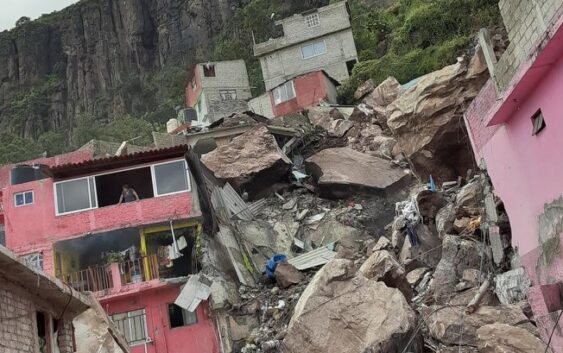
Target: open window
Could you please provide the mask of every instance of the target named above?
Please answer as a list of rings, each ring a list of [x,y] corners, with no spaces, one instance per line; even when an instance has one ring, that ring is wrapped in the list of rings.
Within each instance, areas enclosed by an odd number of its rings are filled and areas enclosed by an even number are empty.
[[[533,135],[534,136],[538,135],[541,131],[545,129],[546,125],[541,109],[536,112],[532,118],[533,130],[532,136]]]
[[[215,66],[214,64],[205,64],[203,68],[205,77],[216,77]]]
[[[170,324],[170,328],[174,328],[193,325],[197,323],[197,316],[196,312],[191,312],[184,309],[173,303],[168,305],[168,311]]]
[[[98,199],[98,207],[103,207],[116,204],[118,203],[122,192],[123,185],[127,185],[137,193],[140,199],[145,199],[154,197],[152,186],[151,168],[148,167],[122,171],[114,173],[97,176],[95,177],[96,187],[96,191]]]

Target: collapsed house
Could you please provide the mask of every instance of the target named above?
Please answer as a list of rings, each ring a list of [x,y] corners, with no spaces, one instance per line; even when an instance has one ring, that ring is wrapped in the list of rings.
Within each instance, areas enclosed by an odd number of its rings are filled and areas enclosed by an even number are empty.
[[[123,338],[107,320],[106,314],[97,309],[97,304],[92,298],[77,291],[59,280],[46,275],[42,271],[28,266],[24,260],[18,258],[4,247],[0,245],[0,351],[8,353],[30,352],[37,353],[59,353],[84,352],[125,353],[129,352],[127,346],[123,344]],[[97,341],[85,342],[83,333],[90,330],[98,330],[104,338],[103,346]],[[98,321],[84,320],[85,316],[96,312]]]

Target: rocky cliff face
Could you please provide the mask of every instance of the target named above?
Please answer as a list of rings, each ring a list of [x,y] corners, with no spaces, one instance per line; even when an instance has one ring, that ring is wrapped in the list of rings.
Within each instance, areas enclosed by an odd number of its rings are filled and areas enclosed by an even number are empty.
[[[25,137],[35,137],[49,130],[67,131],[71,128],[73,119],[81,113],[100,119],[110,117],[116,114],[142,112],[150,98],[142,87],[152,74],[172,66],[185,69],[189,64],[209,58],[213,40],[244,0],[85,0],[58,13],[54,13],[0,34],[0,126],[3,130]]]

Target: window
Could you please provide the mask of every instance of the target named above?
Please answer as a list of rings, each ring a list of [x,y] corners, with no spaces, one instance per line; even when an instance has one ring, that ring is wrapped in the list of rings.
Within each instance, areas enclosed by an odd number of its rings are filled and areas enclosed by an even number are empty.
[[[153,184],[156,196],[172,194],[190,190],[186,161],[180,160],[176,161],[159,164],[153,166]]]
[[[546,126],[544,118],[542,113],[539,109],[534,115],[532,118],[533,127],[533,131],[532,135],[535,136],[541,132]]]
[[[223,101],[227,101],[236,100],[237,98],[237,94],[236,90],[220,90],[220,94],[222,102]]]
[[[29,268],[30,267],[34,269],[42,271],[43,269],[43,254],[41,253],[35,253],[27,255],[21,257]]]
[[[275,104],[277,105],[285,101],[295,98],[295,89],[294,91],[293,81],[289,81],[274,89],[274,96]]]
[[[180,307],[175,304],[169,304],[168,309],[170,324],[170,328],[175,328],[185,326],[193,325],[197,323],[197,317],[196,312],[190,312]]]
[[[303,59],[306,59],[324,54],[327,52],[326,44],[324,40],[322,40],[317,42],[302,46],[301,51]]]
[[[315,27],[320,25],[320,22],[318,13],[314,13],[305,17],[305,21],[307,25],[308,29],[309,28]]]
[[[33,204],[34,200],[34,196],[33,191],[24,191],[26,192],[22,192],[14,194],[14,203],[16,207],[19,207]]]
[[[113,315],[111,317],[118,328],[125,337],[126,340],[129,345],[134,345],[146,342],[148,337],[147,333],[146,316],[144,309],[137,310]]]
[[[95,182],[93,177],[79,179],[61,182],[55,184],[56,192],[56,198],[57,214],[62,214],[95,208],[97,207],[97,203]]]
[[[215,65],[213,64],[205,64],[203,68],[204,70],[204,76],[207,77],[216,77],[215,69]]]

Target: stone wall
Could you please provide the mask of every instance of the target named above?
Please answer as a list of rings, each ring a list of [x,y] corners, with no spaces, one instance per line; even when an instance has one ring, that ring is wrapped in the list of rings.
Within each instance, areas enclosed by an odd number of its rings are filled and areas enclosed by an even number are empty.
[[[11,289],[6,288],[4,280],[0,278],[2,288],[0,288],[0,352],[5,353],[33,353],[37,352],[36,347],[38,343],[36,337],[35,307],[31,301],[24,297],[15,293]]]
[[[505,52],[499,60],[494,69],[498,87],[501,91],[505,89],[521,64],[525,62],[541,47],[545,32],[552,27],[561,14],[563,0],[501,0],[499,3],[500,11],[507,30],[510,43]]]

